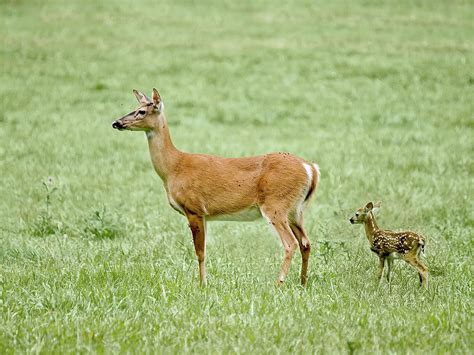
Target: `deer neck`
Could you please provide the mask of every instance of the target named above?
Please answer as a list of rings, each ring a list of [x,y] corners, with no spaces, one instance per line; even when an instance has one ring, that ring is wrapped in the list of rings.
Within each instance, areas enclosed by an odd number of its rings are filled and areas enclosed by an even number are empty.
[[[174,169],[179,159],[181,152],[178,151],[173,144],[170,136],[167,122],[164,114],[160,114],[159,120],[157,120],[157,125],[150,130],[146,132],[151,160],[155,170],[162,180],[166,182],[169,175]]]
[[[366,235],[370,243],[372,244],[374,235],[379,229],[376,223],[375,218],[372,212],[369,212],[367,219],[364,225],[366,233]]]

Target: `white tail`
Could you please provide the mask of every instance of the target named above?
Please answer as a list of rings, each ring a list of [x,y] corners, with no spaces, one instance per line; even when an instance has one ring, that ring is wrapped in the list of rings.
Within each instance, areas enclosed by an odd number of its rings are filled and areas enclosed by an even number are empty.
[[[302,255],[301,284],[306,284],[310,242],[303,226],[303,209],[316,189],[320,178],[319,167],[289,153],[272,153],[261,156],[240,158],[226,158],[201,154],[193,154],[182,152],[175,148],[171,140],[161,98],[157,90],[153,89],[152,100],[148,99],[144,94],[134,90],[135,95],[140,103],[139,108],[113,122],[112,127],[121,130],[137,130],[146,132],[152,162],[156,172],[162,178],[170,206],[187,217],[192,234],[199,265],[201,283],[206,284],[205,259],[205,241],[206,221],[217,220],[253,220],[263,216],[279,235],[285,251],[285,256],[277,283],[283,282],[288,273],[292,257],[298,245]]]

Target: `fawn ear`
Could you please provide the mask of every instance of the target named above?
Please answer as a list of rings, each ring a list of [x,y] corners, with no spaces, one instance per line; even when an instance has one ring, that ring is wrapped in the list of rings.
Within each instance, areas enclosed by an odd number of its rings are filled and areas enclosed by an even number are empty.
[[[153,103],[156,109],[160,112],[162,112],[163,108],[163,105],[161,97],[157,89],[153,87],[152,96]]]
[[[365,209],[367,212],[373,209],[373,207],[374,207],[372,202],[369,202],[365,207]]]
[[[146,104],[151,101],[146,97],[146,95],[134,89],[133,88],[133,92],[139,103],[144,104]]]
[[[380,210],[381,206],[381,202],[379,200],[378,202],[374,204],[372,211],[374,214],[378,214],[378,213]]]

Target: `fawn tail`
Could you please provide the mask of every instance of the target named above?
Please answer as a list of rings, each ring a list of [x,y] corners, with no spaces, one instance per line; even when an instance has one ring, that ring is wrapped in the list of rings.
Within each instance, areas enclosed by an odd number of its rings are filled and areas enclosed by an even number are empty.
[[[426,256],[425,251],[425,241],[424,239],[420,239],[419,243],[419,247],[418,254],[420,254],[425,257]]]

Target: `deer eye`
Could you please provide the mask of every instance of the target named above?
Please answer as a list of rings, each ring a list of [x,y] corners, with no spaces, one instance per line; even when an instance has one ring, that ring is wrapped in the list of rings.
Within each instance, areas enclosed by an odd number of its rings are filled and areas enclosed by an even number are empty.
[[[140,110],[137,112],[141,115],[143,115],[147,112],[144,110]]]
[[[359,216],[359,212],[356,212],[355,216],[356,215],[357,218]]]

